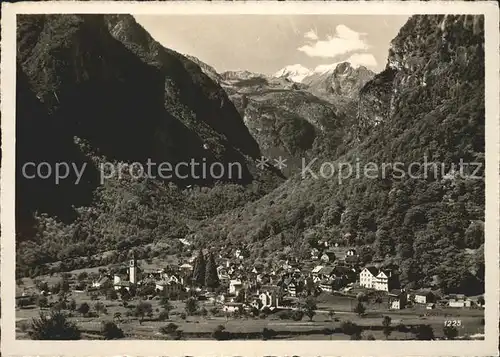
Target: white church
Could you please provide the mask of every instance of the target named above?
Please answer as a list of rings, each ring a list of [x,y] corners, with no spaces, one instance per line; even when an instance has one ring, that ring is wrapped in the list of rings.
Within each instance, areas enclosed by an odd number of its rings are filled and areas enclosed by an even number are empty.
[[[114,274],[113,285],[115,290],[119,290],[122,288],[129,290],[131,285],[137,284],[138,280],[138,273],[137,260],[134,258],[129,261],[128,271],[128,275],[122,274]]]

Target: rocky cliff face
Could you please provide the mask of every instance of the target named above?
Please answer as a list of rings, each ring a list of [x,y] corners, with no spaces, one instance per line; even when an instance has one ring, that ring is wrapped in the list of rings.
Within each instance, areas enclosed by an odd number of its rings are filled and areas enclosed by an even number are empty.
[[[455,87],[461,85],[455,75],[447,78],[446,73],[450,72],[450,66],[462,70],[469,63],[479,60],[483,50],[483,45],[478,40],[481,33],[482,17],[469,15],[438,17],[420,16],[414,16],[402,27],[398,35],[391,43],[386,69],[371,80],[361,89],[358,110],[358,120],[357,133],[361,136],[365,135],[372,128],[394,115],[400,101],[405,99],[411,90],[416,87],[444,86]],[[474,75],[480,75],[477,65],[464,79],[472,79]]]

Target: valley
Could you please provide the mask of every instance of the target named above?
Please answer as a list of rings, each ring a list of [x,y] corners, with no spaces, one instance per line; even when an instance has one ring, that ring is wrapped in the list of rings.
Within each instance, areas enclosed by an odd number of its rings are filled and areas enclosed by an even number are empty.
[[[130,15],[22,15],[18,20],[16,143],[16,274],[18,294],[19,337],[27,338],[30,327],[23,324],[43,311],[63,311],[90,338],[101,338],[101,321],[112,320],[126,332],[125,338],[266,338],[362,339],[381,338],[407,339],[467,338],[484,333],[484,221],[485,197],[484,174],[484,21],[481,15],[412,15],[391,43],[385,68],[377,74],[363,66],[342,62],[314,70],[291,64],[272,75],[245,70],[217,72],[214,67],[189,54],[184,55],[161,45]],[[103,180],[102,165],[144,167],[149,160],[187,168],[190,161],[227,168],[219,176],[207,175],[202,164],[165,179],[129,171]],[[86,168],[82,176],[72,173],[59,182],[23,176],[26,163],[53,165],[65,161]],[[457,331],[443,328],[443,322],[460,317],[465,323]],[[324,174],[320,178],[302,174],[304,163],[315,161],[310,169]],[[332,173],[362,167],[362,176],[351,173],[340,180]],[[433,301],[415,302],[415,295],[432,292]],[[434,164],[440,170],[429,170],[423,163]],[[142,269],[140,279],[130,267]],[[85,302],[90,309],[76,310]],[[328,312],[339,313],[338,322]]]

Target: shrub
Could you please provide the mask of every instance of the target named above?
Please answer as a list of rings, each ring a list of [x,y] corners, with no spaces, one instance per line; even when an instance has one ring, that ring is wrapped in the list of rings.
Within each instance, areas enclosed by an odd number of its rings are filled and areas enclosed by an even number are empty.
[[[77,311],[83,315],[84,316],[88,314],[90,310],[90,308],[89,304],[84,302],[79,306]]]
[[[36,340],[78,340],[82,337],[80,331],[75,324],[67,321],[65,315],[60,312],[52,312],[48,317],[44,314],[40,314],[40,318],[33,319],[31,330],[29,334],[31,339]]]
[[[401,323],[399,324],[398,324],[396,328],[397,330],[397,331],[406,333],[407,332],[409,331],[409,328],[405,325]]]
[[[159,313],[158,320],[163,321],[169,319],[169,313],[167,311],[163,311]]]
[[[263,328],[262,335],[263,340],[266,340],[271,339],[277,335],[276,331],[267,328]]]
[[[22,332],[26,332],[29,328],[29,326],[27,322],[23,321],[22,320],[19,324],[19,330]]]
[[[443,332],[445,336],[448,340],[454,340],[458,335],[458,331],[455,327],[447,326],[446,326],[443,328]]]
[[[302,320],[304,314],[302,310],[296,310],[292,312],[291,316],[294,321],[298,321]]]
[[[359,335],[361,332],[361,327],[356,324],[351,322],[352,321],[347,321],[341,324],[343,325],[341,326],[343,333],[350,336]]]
[[[218,325],[212,334],[212,337],[217,340],[227,340],[231,339],[231,333],[227,331],[225,331],[225,327],[222,325]]]
[[[114,322],[109,321],[105,322],[103,321],[101,325],[101,333],[106,340],[123,338],[124,336],[123,330],[118,327]]]
[[[178,329],[178,325],[177,325],[174,323],[170,323],[165,326],[160,327],[159,331],[163,334],[165,334],[165,335],[174,333]]]
[[[287,310],[283,310],[285,311],[281,311],[278,313],[278,317],[283,320],[290,319],[292,318],[292,312]]]

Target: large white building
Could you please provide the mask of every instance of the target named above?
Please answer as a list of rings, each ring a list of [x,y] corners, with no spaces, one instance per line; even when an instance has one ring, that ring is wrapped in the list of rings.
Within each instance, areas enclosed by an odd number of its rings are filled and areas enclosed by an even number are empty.
[[[374,267],[366,267],[361,271],[360,276],[360,286],[371,289],[375,287],[374,283],[378,274],[378,270]]]
[[[391,271],[387,270],[379,270],[374,267],[365,267],[360,274],[360,286],[381,291],[385,291],[387,292],[394,287],[392,286],[395,279]]]

